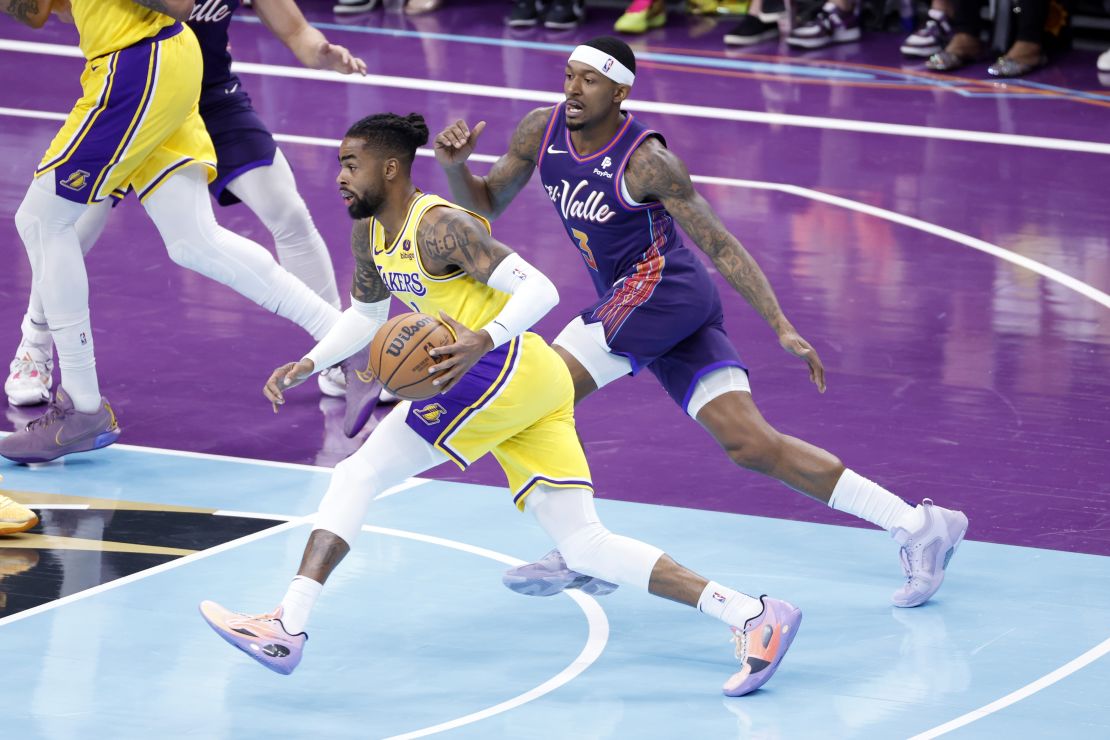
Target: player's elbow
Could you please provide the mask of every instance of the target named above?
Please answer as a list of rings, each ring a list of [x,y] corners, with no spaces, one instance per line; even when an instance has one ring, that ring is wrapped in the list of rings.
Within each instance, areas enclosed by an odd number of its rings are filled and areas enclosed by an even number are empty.
[[[536,290],[537,302],[544,307],[545,314],[555,307],[559,303],[560,297],[557,289],[553,282],[544,274],[540,273],[533,276],[537,281]]]

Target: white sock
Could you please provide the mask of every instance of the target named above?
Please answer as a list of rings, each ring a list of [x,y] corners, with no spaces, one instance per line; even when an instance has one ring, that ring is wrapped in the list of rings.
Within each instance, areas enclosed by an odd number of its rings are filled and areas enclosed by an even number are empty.
[[[763,603],[758,599],[710,580],[698,600],[698,610],[727,624],[734,627],[743,628],[748,620],[757,616],[763,611]]]
[[[911,531],[918,529],[924,522],[924,513],[872,481],[863,477],[849,469],[845,470],[837,483],[828,504],[831,508],[851,514],[877,525],[885,530],[890,531],[897,527]]]
[[[52,332],[58,352],[59,367],[65,390],[77,411],[84,413],[94,413],[100,408],[101,396],[98,383],[91,327],[87,310],[81,319],[65,325]]]
[[[309,616],[323,588],[323,584],[304,576],[297,575],[292,581],[281,603],[283,611],[281,621],[288,633],[294,635],[304,632],[307,626]]]

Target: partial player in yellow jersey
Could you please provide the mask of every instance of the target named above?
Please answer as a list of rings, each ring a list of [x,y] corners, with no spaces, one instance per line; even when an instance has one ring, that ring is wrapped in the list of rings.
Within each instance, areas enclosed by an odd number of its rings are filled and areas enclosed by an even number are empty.
[[[197,110],[203,64],[197,38],[183,22],[193,10],[194,0],[68,0],[21,0],[6,3],[5,12],[36,28],[46,22],[51,9],[75,23],[86,62],[81,79],[83,93],[43,156],[31,185],[14,218],[32,266],[32,304],[40,300],[59,358],[62,380],[45,415],[0,441],[0,455],[19,463],[44,462],[64,455],[101,448],[119,439],[120,428],[112,408],[101,395],[96,370],[80,232],[93,204],[134,191],[159,231],[173,261],[227,285],[258,304],[295,322],[319,340],[339,318],[339,311],[282,268],[264,248],[217,225],[206,187],[216,173],[214,147]]]
[[[338,186],[353,219],[352,246],[357,263],[350,306],[330,333],[301,360],[276,369],[264,389],[277,410],[287,390],[368,342],[386,320],[390,294],[422,312],[439,312],[456,332],[457,342],[439,349],[433,371],[444,391],[427,401],[401,403],[382,420],[359,450],[337,466],[318,513],[297,573],[276,611],[259,617],[233,612],[209,600],[200,604],[203,617],[222,638],[277,673],[290,674],[301,660],[309,615],[328,577],[354,544],[374,496],[400,482],[449,460],[463,467],[490,451],[504,468],[516,506],[533,514],[575,570],[606,582],[594,587],[624,584],[694,607],[731,626],[742,669],[725,683],[724,692],[737,696],[754,690],[771,677],[798,630],[802,612],[785,601],[743,594],[690,572],[656,547],[608,531],[596,514],[589,470],[573,424],[573,383],[564,363],[544,341],[527,330],[558,302],[557,292],[547,277],[491,235],[483,218],[415,187],[410,174],[417,148],[427,143],[429,133],[421,115],[380,114],[360,120],[349,129],[340,147]]]

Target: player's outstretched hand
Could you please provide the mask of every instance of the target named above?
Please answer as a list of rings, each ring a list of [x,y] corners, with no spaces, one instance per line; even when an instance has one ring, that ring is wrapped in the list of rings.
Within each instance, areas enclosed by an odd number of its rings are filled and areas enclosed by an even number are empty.
[[[458,382],[474,364],[492,348],[492,339],[487,332],[474,332],[442,311],[439,318],[455,332],[456,340],[453,344],[445,345],[428,351],[431,356],[445,358],[429,369],[431,375],[441,374],[432,384],[439,387],[441,393],[446,392]]]
[[[314,363],[306,358],[299,361],[287,363],[274,370],[264,387],[263,392],[267,399],[272,403],[274,412],[277,413],[279,406],[285,403],[283,392],[302,383],[311,376],[314,370]]]
[[[434,141],[434,151],[438,163],[445,168],[464,163],[473,152],[477,141],[486,125],[486,121],[481,121],[471,130],[465,121],[459,119],[437,135]]]
[[[823,365],[815,349],[795,331],[791,330],[782,334],[779,338],[780,344],[784,349],[792,354],[805,360],[809,368],[810,379],[817,387],[820,393],[824,393],[826,389],[825,372]]]
[[[318,69],[329,69],[344,74],[360,74],[365,76],[367,72],[366,63],[361,58],[353,56],[348,49],[342,46],[324,41],[317,50]]]

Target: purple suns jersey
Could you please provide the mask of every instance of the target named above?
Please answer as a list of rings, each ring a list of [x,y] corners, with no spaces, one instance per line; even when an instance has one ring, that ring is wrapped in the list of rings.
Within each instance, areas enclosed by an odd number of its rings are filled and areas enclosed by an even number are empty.
[[[203,60],[203,77],[201,99],[202,106],[216,96],[233,94],[239,84],[239,80],[230,70],[232,59],[228,49],[229,43],[228,30],[232,17],[241,4],[239,0],[198,0],[188,20],[188,24],[198,39],[201,48]]]
[[[631,154],[648,136],[662,137],[626,112],[624,124],[608,145],[587,156],[581,156],[576,152],[565,124],[564,103],[555,107],[545,133],[538,156],[540,178],[573,243],[577,246],[600,296],[623,277],[660,269],[667,256],[677,250],[687,251],[670,215],[659,201],[640,204],[631,200],[624,188],[623,175]]]

